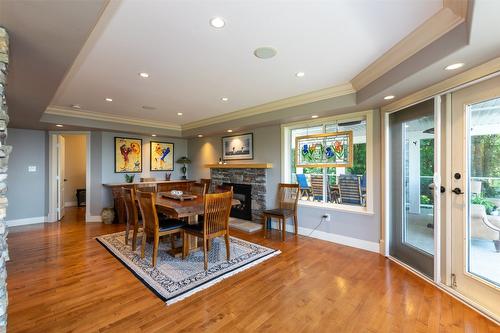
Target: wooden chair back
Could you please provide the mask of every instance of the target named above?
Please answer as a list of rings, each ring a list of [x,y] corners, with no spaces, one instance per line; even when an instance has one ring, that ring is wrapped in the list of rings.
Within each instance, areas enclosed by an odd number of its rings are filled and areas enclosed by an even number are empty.
[[[362,205],[362,195],[361,190],[360,181],[358,177],[354,175],[339,175],[339,187],[340,199],[341,203],[345,204],[349,204]]]
[[[133,188],[128,188],[122,187],[122,197],[125,205],[125,209],[127,216],[127,220],[130,225],[136,225],[138,222],[138,213],[136,203],[136,198],[135,189]]]
[[[228,230],[229,226],[229,215],[230,215],[232,199],[233,195],[232,190],[227,192],[210,194],[205,195],[204,200],[204,236],[212,235],[223,232]]]
[[[220,193],[229,192],[233,192],[233,187],[231,186],[221,185],[217,185],[215,188],[214,194],[215,193]]]
[[[190,191],[191,193],[196,195],[201,196],[205,195],[207,192],[207,188],[205,184],[194,182],[196,183],[192,183],[190,187]]]
[[[156,185],[152,184],[136,184],[136,190],[143,192],[157,192]]]
[[[279,183],[279,203],[281,209],[287,209],[296,212],[297,208],[300,190],[299,184],[291,184]]]
[[[156,208],[156,193],[150,192],[145,192],[137,191],[136,193],[143,221],[144,231],[148,234],[153,234],[159,231],[159,222],[157,213]]]
[[[206,179],[208,178],[202,178],[201,180],[200,178],[200,183],[205,184],[206,188],[206,193],[210,192],[211,180],[210,178]]]
[[[188,191],[190,186],[190,182],[176,182],[170,183],[166,182],[168,183],[158,183],[157,186],[157,192],[168,192],[173,190]]]
[[[323,198],[323,176],[321,175],[311,175],[311,186],[314,200],[322,200]]]

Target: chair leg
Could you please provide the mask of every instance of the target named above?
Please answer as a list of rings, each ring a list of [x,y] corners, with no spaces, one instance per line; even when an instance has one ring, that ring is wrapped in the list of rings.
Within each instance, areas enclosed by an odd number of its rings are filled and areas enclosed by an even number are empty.
[[[183,244],[182,257],[183,261],[188,254],[189,247],[188,244],[188,240],[187,233],[185,232],[183,232]]]
[[[127,221],[126,225],[125,238],[125,244],[128,245],[129,235],[130,225],[128,221]]]
[[[226,252],[227,256],[227,259],[229,262],[230,258],[230,244],[229,235],[227,232],[225,235]]]
[[[132,246],[132,250],[134,251],[136,250],[137,240],[138,229],[138,225],[137,223],[134,227],[133,232],[132,243],[133,241]]]
[[[170,234],[170,235],[171,248],[172,254],[175,249],[175,234]]]
[[[212,240],[214,239],[207,239],[207,249],[209,253],[212,247]]]
[[[280,219],[280,226],[282,223],[282,240],[285,241],[286,239],[286,223],[285,219]]]
[[[155,268],[156,267],[157,259],[158,250],[159,242],[159,237],[155,236],[154,237],[154,241],[152,257],[152,264]]]
[[[144,229],[142,238],[141,255],[142,260],[145,256],[146,236],[147,238],[146,233],[146,232]]]
[[[205,239],[203,242],[204,259],[204,266],[205,272],[208,268],[208,259],[207,246],[207,242]]]
[[[297,214],[295,213],[293,218],[294,224],[294,230],[296,236],[298,233],[298,221]]]

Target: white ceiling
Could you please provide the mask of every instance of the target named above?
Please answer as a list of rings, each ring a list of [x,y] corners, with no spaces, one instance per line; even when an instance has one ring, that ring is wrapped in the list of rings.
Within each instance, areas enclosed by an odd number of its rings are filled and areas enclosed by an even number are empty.
[[[264,0],[202,1],[146,1],[125,0],[118,2],[111,2],[69,74],[64,81],[51,104],[64,107],[78,103],[86,110],[117,115],[182,124],[345,83],[352,78],[442,7],[442,0],[376,0],[328,1],[297,0],[291,1]],[[261,46],[272,46],[278,50],[277,57],[263,61],[253,56],[253,50]],[[226,28],[216,29],[209,26],[209,18],[220,16],[226,20]],[[145,71],[152,76],[148,79],[141,79],[137,73]],[[154,111],[141,109],[144,105],[157,107]],[[302,78],[294,77],[299,70],[307,74]],[[226,104],[219,99],[226,95],[230,100]],[[103,101],[106,96],[114,99],[111,103]],[[177,112],[183,112],[183,117],[177,116]]]

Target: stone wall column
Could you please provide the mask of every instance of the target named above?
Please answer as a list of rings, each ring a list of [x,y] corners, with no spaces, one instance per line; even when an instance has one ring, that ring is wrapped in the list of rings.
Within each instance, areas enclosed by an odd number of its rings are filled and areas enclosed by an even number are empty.
[[[6,332],[7,320],[7,311],[8,299],[6,277],[7,279],[6,264],[9,258],[7,243],[7,227],[5,221],[6,215],[7,199],[6,195],[7,189],[6,181],[7,177],[7,172],[8,158],[11,151],[11,147],[6,145],[8,117],[7,112],[6,94],[7,74],[9,41],[7,32],[4,28],[0,27],[0,332]]]

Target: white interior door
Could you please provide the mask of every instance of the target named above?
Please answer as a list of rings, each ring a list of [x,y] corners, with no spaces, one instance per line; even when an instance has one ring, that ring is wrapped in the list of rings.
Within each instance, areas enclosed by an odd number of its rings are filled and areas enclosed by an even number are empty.
[[[66,182],[65,175],[65,140],[62,135],[58,135],[57,138],[57,199],[57,219],[60,220],[64,217],[65,209],[64,211],[65,193],[65,180]]]
[[[452,93],[452,161],[451,165],[452,207],[451,217],[452,225],[452,285],[455,289],[496,320],[500,322],[500,76]]]

